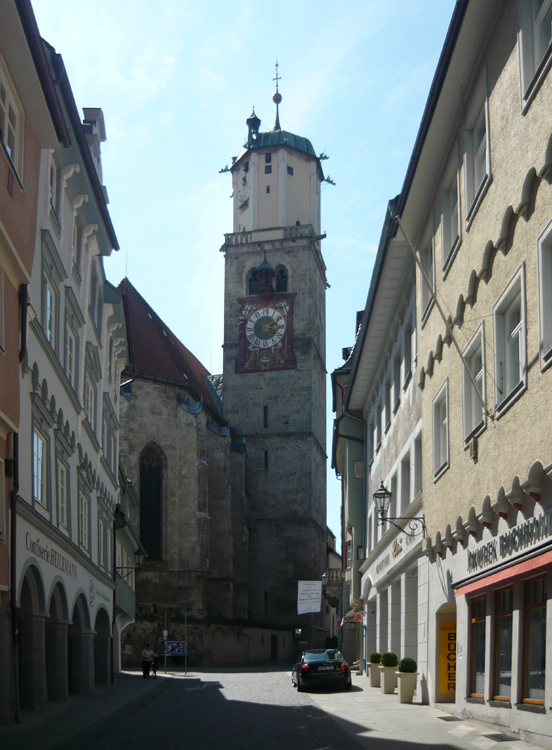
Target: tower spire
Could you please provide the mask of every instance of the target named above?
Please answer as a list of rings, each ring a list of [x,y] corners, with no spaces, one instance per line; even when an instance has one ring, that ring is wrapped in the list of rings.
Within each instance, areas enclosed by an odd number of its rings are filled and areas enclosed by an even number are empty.
[[[281,129],[279,118],[279,105],[282,101],[282,97],[279,91],[279,80],[281,80],[281,76],[279,76],[278,71],[279,65],[276,59],[275,69],[276,67],[276,74],[274,79],[273,79],[276,83],[276,91],[272,98],[276,105],[276,119],[274,129],[274,131],[280,131]]]

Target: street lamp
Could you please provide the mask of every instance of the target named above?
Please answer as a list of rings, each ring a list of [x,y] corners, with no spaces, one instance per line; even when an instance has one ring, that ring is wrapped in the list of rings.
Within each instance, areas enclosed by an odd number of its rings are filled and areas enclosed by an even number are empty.
[[[131,573],[135,571],[139,572],[142,565],[146,556],[147,556],[141,545],[140,545],[134,553],[135,562],[135,566],[127,566],[125,567],[121,566],[116,568],[116,572],[119,578],[124,578],[131,574]],[[123,574],[122,571],[129,571]]]
[[[388,522],[411,538],[421,533],[425,538],[426,532],[426,526],[423,516],[410,517],[412,516],[390,517],[387,514],[392,494],[381,482],[380,487],[373,494],[373,498],[376,508],[378,525],[384,525]],[[405,528],[396,523],[396,521],[409,521],[408,527],[409,531]]]

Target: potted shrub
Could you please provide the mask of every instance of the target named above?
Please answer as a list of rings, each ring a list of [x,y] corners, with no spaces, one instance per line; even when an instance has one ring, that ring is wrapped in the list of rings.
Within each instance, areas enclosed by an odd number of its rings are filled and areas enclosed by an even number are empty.
[[[417,681],[417,663],[413,658],[405,657],[399,662],[398,669],[396,673],[398,688],[398,699],[399,703],[412,703]]]
[[[392,652],[386,652],[381,655],[379,668],[381,681],[380,686],[381,692],[385,694],[392,694],[395,690],[397,678],[396,677],[396,669],[399,661],[397,655]]]
[[[380,676],[379,667],[381,655],[379,652],[372,652],[369,656],[369,675],[370,687],[380,687]]]

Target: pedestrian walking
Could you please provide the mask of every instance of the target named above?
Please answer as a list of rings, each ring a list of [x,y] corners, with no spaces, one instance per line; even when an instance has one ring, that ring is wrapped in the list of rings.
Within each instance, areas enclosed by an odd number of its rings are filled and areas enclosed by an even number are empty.
[[[149,678],[152,665],[157,655],[153,651],[149,643],[148,643],[142,652],[142,662],[143,678]]]

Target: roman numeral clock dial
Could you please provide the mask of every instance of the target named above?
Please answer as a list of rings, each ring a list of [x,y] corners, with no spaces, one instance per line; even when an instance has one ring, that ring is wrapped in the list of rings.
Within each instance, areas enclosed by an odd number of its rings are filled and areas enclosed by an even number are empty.
[[[247,322],[245,330],[247,338],[252,345],[261,349],[268,349],[277,345],[283,337],[285,332],[285,321],[283,317],[277,310],[270,308],[264,308],[253,313]]]
[[[292,320],[292,311],[295,294],[275,294],[270,302],[264,301],[250,297],[238,300],[240,311],[239,336],[239,352],[235,371],[242,373],[276,370],[291,369],[296,367],[296,361],[293,353]]]

